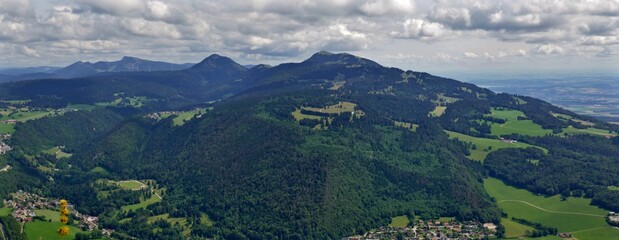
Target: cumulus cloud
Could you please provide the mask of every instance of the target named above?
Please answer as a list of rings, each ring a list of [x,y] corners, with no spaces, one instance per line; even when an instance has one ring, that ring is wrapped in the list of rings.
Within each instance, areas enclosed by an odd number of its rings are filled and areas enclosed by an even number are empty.
[[[436,40],[447,35],[450,31],[442,24],[421,19],[408,19],[402,23],[402,30],[392,32],[391,35],[396,37],[403,38],[407,38],[418,39],[426,41]]]
[[[566,51],[561,47],[556,45],[551,44],[547,44],[545,45],[541,45],[534,48],[533,51],[534,53],[546,55],[557,54],[562,54]]]
[[[143,57],[173,56],[181,61],[194,61],[212,51],[240,57],[250,60],[276,58],[299,58],[321,50],[366,52],[397,51],[421,44],[433,49],[422,54],[404,53],[400,56],[423,55],[427,61],[463,61],[475,59],[481,61],[559,54],[568,56],[613,57],[619,50],[619,0],[463,0],[459,1],[449,0],[313,0],[295,1],[261,0],[238,1],[220,0],[201,1],[191,0],[77,0],[73,1],[59,0],[52,1],[36,0],[0,0],[0,52],[14,54],[26,62],[27,57],[63,59],[68,62],[77,60],[76,55],[88,57],[137,54]],[[493,42],[484,50],[470,48],[469,44],[482,44]],[[0,58],[0,64],[9,64],[8,58]]]

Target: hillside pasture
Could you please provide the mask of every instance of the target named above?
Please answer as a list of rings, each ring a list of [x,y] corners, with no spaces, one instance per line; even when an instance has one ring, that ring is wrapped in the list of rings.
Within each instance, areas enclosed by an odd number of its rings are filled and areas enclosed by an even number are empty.
[[[359,110],[355,110],[356,105],[355,103],[347,102],[340,102],[340,103],[328,106],[322,108],[308,107],[302,107],[302,109],[314,112],[317,112],[329,114],[338,114],[346,112],[355,112],[355,115],[359,114],[363,116],[363,112]]]
[[[484,186],[486,190],[491,196],[495,198],[499,206],[504,212],[508,214],[508,218],[514,217],[520,218],[539,223],[543,225],[557,228],[559,232],[569,232],[579,239],[619,239],[619,229],[612,228],[605,222],[606,210],[590,205],[591,199],[568,197],[566,201],[562,201],[559,195],[548,197],[535,195],[528,191],[523,189],[518,189],[507,185],[497,179],[489,178],[484,181]],[[515,232],[521,231],[506,223],[506,227],[513,227],[507,231]]]
[[[534,230],[534,228],[515,222],[510,219],[506,218],[502,218],[501,220],[501,224],[505,227],[505,237],[508,238],[515,238],[525,236],[525,232],[528,231]]]
[[[617,134],[606,130],[595,128],[589,127],[591,128],[582,129],[578,129],[571,126],[565,128],[562,133],[573,134],[587,134],[599,136],[612,137],[617,136]]]
[[[475,145],[475,149],[469,148],[470,154],[468,157],[469,159],[483,162],[488,154],[499,149],[508,148],[520,148],[535,147],[547,152],[549,151],[547,149],[525,143],[521,142],[517,142],[511,143],[502,141],[498,139],[494,139],[474,137],[467,135],[455,132],[450,131],[446,131],[450,139],[456,138],[460,141],[465,142],[469,142]]]
[[[429,113],[430,116],[435,117],[440,117],[446,111],[447,107],[445,106],[436,106],[434,110]]]
[[[499,108],[493,108],[488,116],[492,117],[507,120],[504,124],[495,123],[491,123],[491,135],[499,136],[503,135],[516,134],[531,136],[543,136],[547,134],[551,134],[552,130],[547,129],[543,129],[540,125],[536,124],[531,120],[518,120],[518,117],[526,117],[524,113],[520,111],[516,110],[507,109]]]
[[[78,228],[74,226],[68,226],[70,230],[69,235],[62,237],[56,233],[57,229],[64,225],[57,221],[48,222],[44,221],[37,220],[25,224],[24,229],[29,239],[36,240],[40,239],[51,240],[59,240],[74,239],[77,232],[86,233]]]
[[[161,197],[160,199],[157,195],[153,194],[149,199],[140,198],[140,203],[135,204],[131,205],[123,206],[120,208],[124,211],[128,211],[130,210],[134,211],[141,208],[145,208],[149,205],[159,202],[161,202]]]

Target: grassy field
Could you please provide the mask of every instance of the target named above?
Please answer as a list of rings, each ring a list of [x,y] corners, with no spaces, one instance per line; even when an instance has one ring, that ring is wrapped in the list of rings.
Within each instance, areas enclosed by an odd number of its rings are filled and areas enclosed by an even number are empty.
[[[174,126],[180,126],[184,124],[185,122],[190,120],[196,116],[200,115],[206,112],[207,110],[203,108],[199,108],[191,111],[186,111],[181,113],[173,119]]]
[[[596,207],[590,205],[591,199],[569,197],[566,201],[561,201],[559,194],[551,197],[537,196],[525,190],[516,188],[506,185],[501,181],[497,179],[489,178],[484,181],[484,186],[487,192],[496,199],[500,208],[507,213],[509,218],[513,217],[522,218],[548,226],[555,227],[561,232],[569,232],[574,234],[579,240],[588,239],[619,239],[619,229],[611,228],[605,221],[606,210]],[[509,231],[515,232],[519,229],[510,229]]]
[[[94,105],[80,104],[70,104],[64,109],[69,110],[80,110],[89,111],[94,109],[98,107]]]
[[[345,112],[351,112],[355,111],[356,104],[355,103],[347,102],[340,102],[340,103],[322,108],[304,107],[302,108],[309,111],[311,111],[324,113],[333,114],[337,114]]]
[[[612,191],[619,191],[619,187],[617,186],[608,186],[608,189]]]
[[[123,206],[120,208],[124,211],[134,210],[132,211],[134,211],[141,208],[146,208],[148,205],[156,203],[161,201],[161,199],[155,195],[153,194],[151,197],[151,198],[145,200],[143,199],[142,198],[140,203],[131,205]]]
[[[436,106],[434,110],[429,113],[431,115],[429,116],[436,117],[440,117],[445,111],[447,107],[445,106]]]
[[[61,240],[74,239],[76,233],[81,232],[85,232],[74,226],[69,226],[70,232],[68,236],[60,237],[56,232],[58,228],[63,225],[59,222],[46,222],[37,220],[32,222],[25,224],[25,231],[27,235],[29,240]]]
[[[145,184],[136,180],[129,180],[125,181],[120,181],[115,183],[119,185],[118,186],[124,189],[131,190],[139,190],[145,187],[146,187]]]
[[[54,113],[54,111],[53,110],[47,111],[30,111],[22,109],[14,111],[12,113],[8,115],[4,115],[0,120],[0,121],[13,119],[18,121],[20,122],[24,122],[30,120],[41,118]]]
[[[11,214],[13,209],[11,208],[6,208],[2,207],[4,208],[0,208],[0,216],[5,216]]]
[[[502,218],[501,220],[501,224],[505,226],[505,230],[506,230],[505,234],[506,238],[513,238],[520,237],[525,235],[525,231],[530,230],[528,231],[534,230],[534,228],[515,222],[507,218]]]
[[[292,114],[296,121],[299,121],[303,119],[311,119],[320,120],[321,118],[320,116],[310,115],[301,113],[301,109],[296,109]]]
[[[406,227],[409,223],[410,222],[408,217],[404,215],[403,216],[399,216],[392,218],[391,222],[389,225],[389,226],[394,227]]]
[[[600,129],[594,128],[578,129],[571,126],[568,126],[570,127],[564,129],[562,133],[575,134],[588,134],[602,136],[608,136],[612,137],[617,135],[616,133],[612,133],[607,130]]]
[[[178,224],[180,226],[184,226],[187,222],[188,221],[184,218],[170,218],[168,213],[164,214],[163,214],[150,217],[147,219],[147,223],[151,224],[151,223],[160,219],[164,219],[165,220],[171,224],[174,225]]]
[[[38,216],[46,217],[45,218],[46,220],[50,219],[51,220],[54,222],[59,222],[59,220],[60,212],[51,210],[34,210],[35,214]]]
[[[504,142],[498,139],[480,138],[449,131],[445,131],[448,133],[450,139],[457,138],[461,141],[466,142],[470,142],[476,145],[476,149],[469,149],[471,154],[468,157],[473,160],[481,161],[483,162],[488,154],[493,151],[504,148],[517,148],[536,147],[541,149],[546,152],[548,151],[543,148],[528,144],[520,142],[512,143]],[[488,148],[491,147],[491,149]]]
[[[9,133],[11,134],[15,132],[14,125],[15,124],[1,123],[0,124],[0,134],[4,134]]]
[[[105,174],[109,172],[105,169],[101,167],[96,167],[90,170],[90,172],[96,173],[100,173]]]
[[[54,147],[47,150],[42,151],[47,154],[54,155],[55,155],[57,159],[64,158],[68,158],[72,156],[72,154],[61,151],[63,150],[59,147]]]
[[[489,116],[501,119],[505,119],[506,123],[502,124],[496,123],[491,123],[491,134],[498,136],[512,134],[518,134],[532,136],[543,136],[552,133],[552,131],[547,129],[543,129],[540,125],[536,124],[531,120],[517,120],[518,116],[525,116],[523,112],[515,110],[494,108]]]

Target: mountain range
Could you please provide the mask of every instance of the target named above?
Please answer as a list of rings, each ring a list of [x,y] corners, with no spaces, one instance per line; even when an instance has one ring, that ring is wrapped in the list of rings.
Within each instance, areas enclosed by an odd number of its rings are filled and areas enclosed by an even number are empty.
[[[141,72],[164,71],[172,71],[186,69],[194,65],[190,63],[179,64],[157,61],[146,60],[134,57],[126,56],[119,60],[110,62],[104,61],[99,61],[94,63],[79,61],[63,68],[57,67],[39,67],[13,68],[0,70],[0,81],[13,81],[28,80],[46,78],[74,78],[121,72]]]
[[[492,222],[499,225],[504,216],[496,201],[484,191],[483,182],[486,177],[495,177],[515,186],[545,195],[585,193],[598,206],[615,211],[619,210],[619,191],[611,191],[609,186],[619,186],[619,163],[613,157],[619,144],[619,127],[590,117],[580,115],[531,97],[498,93],[470,84],[422,72],[386,67],[371,60],[345,53],[317,52],[303,62],[255,66],[249,69],[224,56],[215,54],[186,69],[154,72],[121,72],[67,79],[41,79],[0,84],[0,100],[27,100],[24,105],[37,109],[71,109],[75,110],[15,125],[15,133],[8,143],[16,148],[4,157],[12,167],[10,175],[0,175],[0,195],[21,189],[67,198],[83,213],[100,217],[101,226],[113,229],[122,237],[148,239],[216,238],[227,239],[337,239],[386,226],[395,215],[427,220],[450,216],[460,221]],[[154,182],[162,198],[153,203],[143,203],[153,195],[149,192],[119,191],[101,183],[105,180],[137,179]],[[59,146],[73,156],[60,160],[43,153]],[[177,226],[156,218],[164,215],[186,222]],[[580,134],[579,130],[601,133],[597,135]],[[506,128],[511,122],[521,127]],[[147,206],[133,209],[139,202]],[[192,111],[197,112],[189,118],[184,117]],[[479,142],[497,144],[486,147]]]

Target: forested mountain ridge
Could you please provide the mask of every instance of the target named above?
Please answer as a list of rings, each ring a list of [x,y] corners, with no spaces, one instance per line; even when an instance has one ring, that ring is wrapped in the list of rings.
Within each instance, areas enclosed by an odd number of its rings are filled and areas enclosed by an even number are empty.
[[[600,167],[619,169],[617,160],[608,153],[618,146],[617,128],[601,121],[576,114],[533,98],[497,93],[469,84],[424,73],[384,67],[372,61],[351,55],[320,52],[302,62],[272,66],[260,65],[248,70],[226,57],[214,55],[187,70],[173,72],[122,74],[70,80],[38,80],[0,86],[7,99],[28,98],[33,106],[45,105],[45,99],[55,99],[55,104],[92,104],[122,98],[148,97],[144,106],[132,108],[111,106],[19,123],[11,142],[17,149],[5,157],[11,164],[29,170],[28,179],[43,186],[38,191],[71,199],[84,213],[101,216],[101,225],[141,239],[176,239],[184,237],[218,237],[229,239],[336,239],[388,224],[390,217],[405,215],[431,219],[443,217],[499,223],[501,211],[482,187],[483,178],[492,175],[539,193],[552,194],[580,190],[594,197],[605,196],[599,204],[611,208],[616,193],[601,188],[619,185],[618,171],[606,171],[601,180],[585,171],[601,171]],[[103,197],[96,182],[101,179],[151,179],[167,189],[162,201],[134,211],[121,211],[120,206],[135,203],[135,193],[126,193],[126,198]],[[65,146],[74,156],[57,162],[71,165],[55,173],[37,173],[36,165],[19,154],[31,155],[54,146]],[[451,132],[489,141],[521,141],[538,148],[479,149],[475,143],[451,137]],[[189,120],[145,117],[146,113],[168,110],[180,110],[197,105],[214,108]],[[166,225],[148,219],[163,214],[186,220],[190,228]],[[580,129],[610,132],[603,136],[586,136],[572,133]],[[519,124],[534,129],[533,133],[505,127],[510,124]],[[488,156],[480,159],[472,157],[474,152],[483,152]],[[521,168],[529,173],[525,179],[517,177]],[[205,214],[213,221],[212,225],[202,224]],[[78,132],[89,132],[91,137],[74,137]],[[15,190],[21,186],[13,182],[5,189]],[[566,161],[579,167],[565,169]]]

